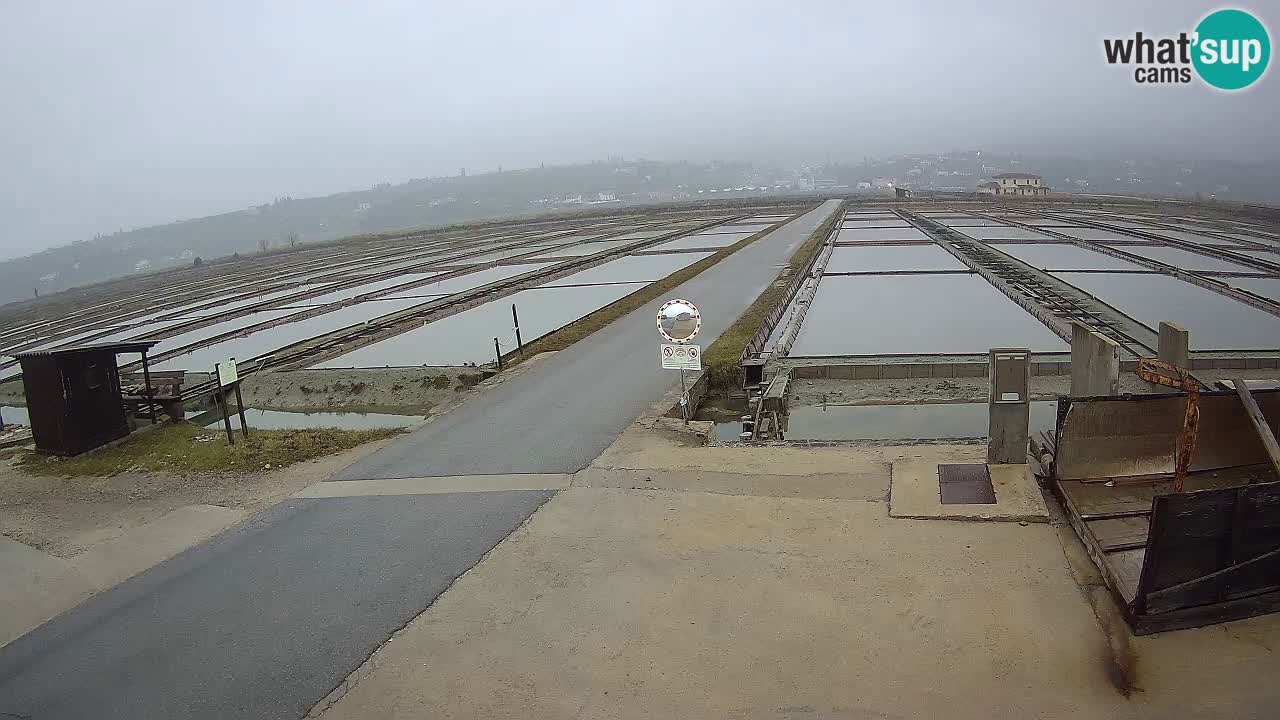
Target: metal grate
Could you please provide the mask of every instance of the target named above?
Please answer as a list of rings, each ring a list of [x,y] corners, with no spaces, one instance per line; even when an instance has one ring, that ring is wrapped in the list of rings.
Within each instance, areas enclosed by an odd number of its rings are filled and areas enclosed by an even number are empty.
[[[988,466],[984,464],[942,464],[937,467],[941,504],[995,504],[996,500]]]

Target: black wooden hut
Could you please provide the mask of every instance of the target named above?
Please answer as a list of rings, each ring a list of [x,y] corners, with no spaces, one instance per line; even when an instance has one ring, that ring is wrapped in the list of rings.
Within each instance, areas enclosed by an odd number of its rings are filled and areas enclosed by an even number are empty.
[[[147,398],[153,398],[146,355],[156,341],[73,346],[13,354],[20,361],[31,429],[38,451],[63,456],[74,456],[128,435],[131,429],[125,410],[116,355],[120,353],[142,353]]]

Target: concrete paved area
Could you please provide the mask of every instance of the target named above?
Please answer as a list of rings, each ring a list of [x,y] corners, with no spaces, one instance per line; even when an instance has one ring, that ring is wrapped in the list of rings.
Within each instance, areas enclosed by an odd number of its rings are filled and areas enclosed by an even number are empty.
[[[312,712],[326,718],[401,717],[579,717],[884,718],[949,717],[1263,718],[1280,711],[1280,695],[1259,668],[1271,666],[1280,647],[1280,615],[1186,631],[1136,638],[1129,635],[1089,558],[1067,525],[895,519],[887,514],[891,467],[900,463],[980,462],[986,449],[971,444],[856,447],[693,447],[677,425],[643,417],[525,525],[353,674],[347,687]]]
[[[909,460],[893,463],[889,515],[899,518],[1007,521],[1048,522],[1049,516],[1041,490],[1027,465],[1017,464],[989,465],[990,475],[996,500],[995,504],[943,504],[940,497],[938,477],[938,462],[931,460]]]
[[[63,614],[0,650],[0,715],[51,720],[61,718],[285,718],[302,716],[393,632],[404,625],[551,496],[551,492],[497,492],[491,493],[289,501]]]
[[[656,360],[658,338],[653,319],[664,298],[639,309],[504,385],[503,391],[483,394],[352,466],[334,479],[341,480],[518,473],[574,473],[584,468],[662,393],[679,381],[674,373],[661,369]],[[697,303],[704,320],[698,342],[709,345],[759,296],[802,242],[839,207],[839,201],[828,202],[741,250],[671,293]]]
[[[0,536],[0,603],[0,647],[13,640],[60,612],[75,605],[92,593],[94,586],[72,563],[5,537]]]
[[[1273,682],[1256,674],[1275,662],[1280,620],[1267,617],[1207,630],[1193,638],[1176,633],[1136,643],[1139,692],[1127,698],[1109,681],[1107,645],[1088,602],[1072,579],[1054,528],[1047,524],[899,520],[886,515],[887,467],[881,481],[860,483],[862,498],[822,499],[579,487],[562,492],[373,657],[352,688],[321,716],[327,720],[378,718],[782,718],[790,720],[829,718],[1273,718],[1280,705]],[[1229,632],[1249,633],[1252,643],[1226,637]]]
[[[0,585],[0,647],[21,636],[62,612],[75,606],[94,593],[107,589],[209,538],[242,520],[245,514],[238,510],[208,505],[197,505],[177,509],[68,559],[59,558],[0,535],[0,578],[6,578]]]

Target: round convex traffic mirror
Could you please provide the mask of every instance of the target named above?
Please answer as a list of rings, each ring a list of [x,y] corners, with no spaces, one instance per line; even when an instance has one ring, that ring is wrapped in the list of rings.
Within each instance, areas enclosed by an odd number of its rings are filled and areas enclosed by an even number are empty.
[[[687,341],[696,335],[700,328],[700,314],[696,306],[687,301],[676,299],[668,302],[663,305],[658,315],[658,325],[660,333],[669,340],[675,342],[682,342]]]

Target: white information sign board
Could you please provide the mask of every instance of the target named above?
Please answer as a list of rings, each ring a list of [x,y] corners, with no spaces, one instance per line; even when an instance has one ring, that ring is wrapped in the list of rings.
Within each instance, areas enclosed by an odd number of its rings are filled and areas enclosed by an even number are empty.
[[[693,344],[660,344],[660,351],[662,369],[669,369],[699,371],[702,369],[701,362],[701,346]]]
[[[220,387],[227,387],[234,384],[238,381],[238,372],[235,358],[231,358],[226,361],[215,364]]]

